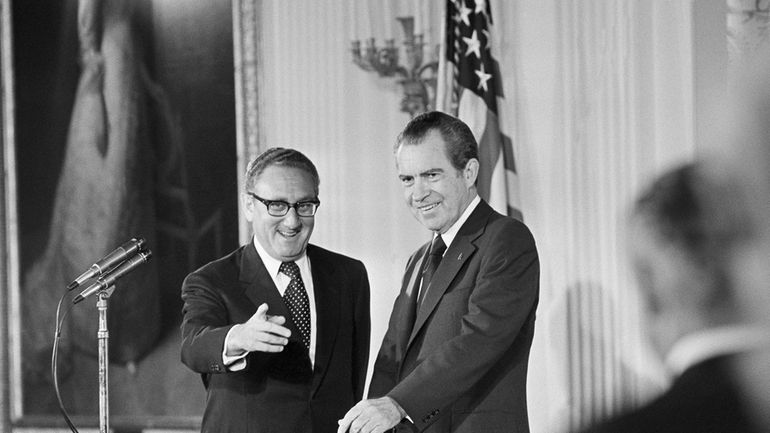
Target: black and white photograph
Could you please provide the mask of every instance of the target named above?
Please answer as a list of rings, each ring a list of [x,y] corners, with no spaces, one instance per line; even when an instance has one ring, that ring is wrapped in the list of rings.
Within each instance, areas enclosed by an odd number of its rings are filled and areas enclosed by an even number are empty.
[[[0,0],[0,197],[0,433],[487,433],[766,432],[770,426],[770,0]]]

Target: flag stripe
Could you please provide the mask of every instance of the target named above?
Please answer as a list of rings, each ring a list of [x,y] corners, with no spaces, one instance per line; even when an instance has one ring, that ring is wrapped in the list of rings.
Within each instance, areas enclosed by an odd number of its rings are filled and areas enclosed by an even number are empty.
[[[502,144],[502,135],[500,132],[496,115],[491,112],[488,112],[484,131],[479,141],[479,151],[480,163],[478,187],[480,196],[490,199],[491,196],[492,183],[491,185],[492,173],[500,156]]]
[[[499,62],[492,57],[492,17],[489,2],[469,0],[446,0],[446,26],[444,30],[443,71],[439,84],[445,86],[437,91],[440,95],[438,109],[457,116],[468,124],[478,141],[480,170],[477,184],[479,195],[500,211],[519,219],[522,215],[519,204],[517,169],[512,140],[501,130],[500,113],[497,98],[504,98]],[[451,68],[451,74],[447,73],[447,68]]]

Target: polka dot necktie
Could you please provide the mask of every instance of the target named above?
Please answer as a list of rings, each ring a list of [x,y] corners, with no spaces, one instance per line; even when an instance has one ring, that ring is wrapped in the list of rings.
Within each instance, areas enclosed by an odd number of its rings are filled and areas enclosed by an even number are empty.
[[[310,335],[311,335],[309,298],[301,277],[299,268],[295,262],[291,261],[281,263],[279,271],[292,278],[283,296],[284,301],[290,312],[292,321],[296,324],[301,334],[302,340],[308,350],[310,346]]]

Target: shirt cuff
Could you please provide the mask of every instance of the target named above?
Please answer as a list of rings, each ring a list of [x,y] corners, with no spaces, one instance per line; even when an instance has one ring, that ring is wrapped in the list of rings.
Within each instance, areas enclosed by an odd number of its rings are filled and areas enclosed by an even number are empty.
[[[240,354],[236,355],[227,355],[226,350],[227,352],[228,343],[231,333],[234,327],[239,325],[234,325],[228,332],[225,339],[223,348],[222,355],[223,364],[227,367],[228,371],[234,372],[243,370],[246,366],[246,361],[245,357],[248,355],[248,351],[244,351]]]
[[[403,418],[401,419],[405,419],[412,423],[413,423],[413,421],[410,416],[406,412],[398,401],[397,401],[392,397],[388,395],[386,395],[395,405],[399,411],[403,413]]]

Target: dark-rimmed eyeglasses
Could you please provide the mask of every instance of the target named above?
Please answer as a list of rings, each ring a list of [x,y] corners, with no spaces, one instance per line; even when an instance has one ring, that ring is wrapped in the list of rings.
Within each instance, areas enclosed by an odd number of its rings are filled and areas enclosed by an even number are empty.
[[[251,192],[246,193],[266,206],[269,215],[277,217],[284,216],[288,213],[289,209],[294,208],[298,216],[305,217],[309,217],[314,216],[321,202],[317,199],[309,201],[303,201],[294,203],[290,203],[280,200],[270,200],[264,199]]]

